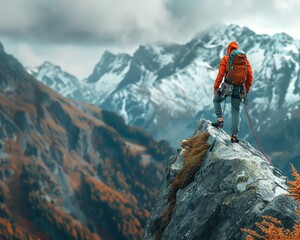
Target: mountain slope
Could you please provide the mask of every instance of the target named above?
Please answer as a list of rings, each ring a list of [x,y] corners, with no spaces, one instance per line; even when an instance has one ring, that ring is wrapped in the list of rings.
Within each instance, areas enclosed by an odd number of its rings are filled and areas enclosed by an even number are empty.
[[[218,131],[210,125],[210,121],[202,120],[197,128],[193,137],[183,143],[183,148],[180,153],[171,157],[167,167],[167,176],[159,192],[157,199],[147,223],[143,237],[144,240],[156,239],[185,239],[218,240],[223,239],[240,240],[246,237],[241,228],[255,229],[255,222],[261,222],[262,216],[267,215],[281,220],[284,226],[290,229],[299,218],[296,213],[297,205],[291,196],[287,196],[287,177],[283,176],[280,171],[269,164],[261,153],[254,149],[249,143],[244,141],[237,144],[232,144],[229,139],[229,135],[222,130]],[[207,144],[211,144],[216,136],[216,141],[213,148],[208,153],[206,159],[190,168],[191,161],[196,158],[201,160],[206,156]],[[190,180],[184,184],[181,183],[185,178]],[[192,158],[186,154],[187,150],[192,154]]]
[[[169,154],[171,150],[165,142],[157,143],[146,133],[136,128],[126,125],[123,119],[113,113],[101,110],[94,106],[70,100],[63,97],[39,82],[25,71],[19,62],[11,56],[6,54],[1,45],[0,52],[0,120],[1,124],[0,135],[0,146],[1,150],[0,161],[0,238],[9,239],[106,239],[140,239],[146,219],[149,215],[149,211],[157,191],[157,187],[163,176],[163,161]]]
[[[101,103],[105,98],[111,94],[124,78],[129,69],[129,65],[131,64],[131,57],[127,54],[121,54],[115,55],[108,51],[105,51],[100,61],[96,66],[92,74],[86,79],[86,83],[88,83],[88,85],[92,85],[92,87],[96,92],[95,96],[98,98],[93,100],[96,103]]]

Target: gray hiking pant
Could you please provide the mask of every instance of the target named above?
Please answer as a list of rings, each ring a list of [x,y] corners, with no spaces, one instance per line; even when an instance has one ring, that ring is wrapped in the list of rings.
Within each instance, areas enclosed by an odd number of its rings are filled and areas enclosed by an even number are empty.
[[[231,98],[231,116],[232,114],[231,130],[232,134],[237,135],[239,131],[240,123],[240,108],[241,98],[238,96],[240,95],[233,95]],[[219,117],[223,117],[223,111],[222,113],[221,102],[227,97],[222,97],[217,95],[215,91],[215,95],[213,101],[215,112],[216,115],[219,119]]]

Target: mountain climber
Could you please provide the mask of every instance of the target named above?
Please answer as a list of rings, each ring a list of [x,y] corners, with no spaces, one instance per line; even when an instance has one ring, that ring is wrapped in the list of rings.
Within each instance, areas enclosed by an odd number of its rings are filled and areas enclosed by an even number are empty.
[[[223,128],[223,114],[221,106],[221,102],[228,96],[231,96],[231,112],[232,116],[231,131],[232,132],[231,139],[232,143],[239,142],[237,135],[239,131],[240,119],[240,103],[245,100],[246,95],[249,91],[252,84],[253,76],[252,69],[250,64],[246,57],[246,54],[242,50],[238,50],[238,42],[232,41],[228,46],[227,51],[227,55],[224,56],[220,62],[219,71],[214,84],[214,97],[213,101],[216,117],[217,115],[217,121],[211,124],[215,127],[219,128]],[[223,82],[224,75],[225,77]]]

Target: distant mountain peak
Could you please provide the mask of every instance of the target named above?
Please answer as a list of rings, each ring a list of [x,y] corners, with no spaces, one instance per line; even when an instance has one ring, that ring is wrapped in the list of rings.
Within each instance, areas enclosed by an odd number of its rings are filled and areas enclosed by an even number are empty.
[[[59,66],[49,61],[44,61],[42,65],[41,66],[46,67]]]
[[[193,38],[195,40],[200,39],[207,38],[207,36],[212,36],[221,39],[227,39],[230,41],[235,40],[240,37],[243,36],[251,36],[255,35],[255,32],[245,26],[241,26],[237,24],[224,24],[218,23],[220,24],[215,24],[209,27],[202,31]]]
[[[105,50],[100,60],[97,64],[98,65],[103,65],[105,62],[113,60],[116,58],[119,59],[123,59],[130,58],[130,55],[126,53],[120,53],[116,54],[111,52],[112,51]]]
[[[272,39],[273,39],[280,42],[289,42],[294,41],[293,37],[292,37],[286,33],[282,32],[280,33],[274,33],[276,34],[272,35]]]
[[[94,69],[92,74],[87,78],[87,83],[94,83],[100,80],[106,73],[110,72],[113,74],[119,74],[129,65],[131,60],[131,56],[128,54],[123,54],[125,53],[119,54],[115,54],[109,51],[105,51],[102,56],[100,60],[96,65]]]
[[[58,71],[62,71],[62,70],[60,66],[53,63],[49,61],[44,61],[41,65],[35,66],[26,67],[27,72],[28,72],[32,75],[36,75],[41,71],[49,73],[49,71],[54,71],[54,70]]]

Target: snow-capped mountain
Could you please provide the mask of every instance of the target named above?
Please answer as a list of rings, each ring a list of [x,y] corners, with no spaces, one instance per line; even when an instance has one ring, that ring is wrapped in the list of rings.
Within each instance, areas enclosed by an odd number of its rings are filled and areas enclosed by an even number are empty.
[[[43,64],[35,68],[31,67],[32,68],[27,68],[27,71],[36,78],[57,92],[61,94],[66,97],[74,99],[81,101],[85,101],[89,102],[95,94],[92,88],[85,86],[85,84],[74,76],[62,70],[61,67],[49,62],[44,62]]]
[[[279,33],[272,36],[257,34],[248,28],[235,25],[223,26],[213,26],[199,34],[186,44],[144,45],[139,47],[133,55],[121,54],[116,55],[106,52],[96,66],[92,75],[84,80],[84,86],[92,93],[87,101],[99,105],[103,108],[118,113],[124,117],[126,122],[145,129],[150,132],[158,139],[165,138],[174,146],[193,129],[201,117],[214,119],[212,100],[213,96],[213,85],[220,60],[226,53],[227,47],[230,41],[235,40],[246,53],[254,71],[254,82],[249,96],[249,103],[248,107],[255,129],[259,134],[269,153],[274,152],[272,141],[268,138],[271,130],[275,126],[279,129],[283,126],[289,126],[297,114],[293,114],[300,102],[299,52],[300,48],[300,43],[285,33]],[[240,137],[253,141],[246,119],[242,116],[245,120],[242,124]],[[297,128],[292,136],[288,136],[287,140],[289,145],[296,149],[294,142],[300,134]],[[283,154],[284,148],[278,147],[274,156],[279,156]],[[226,120],[231,115],[229,106],[226,111]],[[37,79],[43,79],[43,73],[36,75]],[[224,125],[229,128],[230,119]],[[283,139],[278,142],[287,141]],[[278,118],[281,124],[278,125]],[[274,136],[270,139],[274,141]]]
[[[131,63],[131,59],[130,55],[126,54],[122,54],[116,55],[108,51],[105,51],[100,61],[96,66],[92,74],[86,79],[86,83],[88,83],[88,85],[92,85],[92,89],[96,90],[96,95],[101,97],[94,102],[100,105],[117,87],[124,78],[129,69],[130,63]]]

